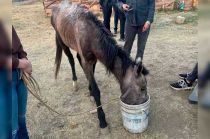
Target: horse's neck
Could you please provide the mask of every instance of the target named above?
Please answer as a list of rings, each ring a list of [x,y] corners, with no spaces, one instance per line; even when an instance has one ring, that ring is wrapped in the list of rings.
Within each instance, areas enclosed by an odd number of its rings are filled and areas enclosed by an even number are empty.
[[[126,57],[129,58],[125,53],[125,55],[121,55],[120,57],[119,53],[120,53],[119,51],[123,51],[122,50],[118,50],[118,52],[118,53],[114,59],[115,60],[114,63],[113,68],[109,69],[111,72],[116,78],[120,84],[121,86],[122,84],[124,79],[123,68],[123,64],[126,64],[124,63],[123,62],[122,56],[125,60]],[[98,60],[106,66],[106,62],[107,58],[104,58],[105,53],[104,50],[97,50],[96,49],[95,53]],[[98,42],[98,45],[95,45],[100,47],[101,45],[101,49],[103,49],[102,46],[103,45],[105,45],[100,43],[102,42]],[[127,70],[131,69],[132,71],[132,68],[127,68]],[[114,46],[117,47],[119,46]],[[115,45],[114,43],[113,45]],[[112,51],[111,49],[110,51]]]
[[[123,71],[122,66],[123,64],[122,59],[119,57],[118,57],[115,59],[115,63],[113,69],[111,71],[112,73],[115,77],[119,83],[121,88],[122,86],[123,88],[123,84],[126,82],[126,78],[128,77],[127,75],[132,72],[133,69],[131,64],[126,70],[124,74]]]
[[[110,72],[112,72],[119,82],[120,84],[123,80],[123,75],[122,64],[123,64],[121,59],[118,57],[115,59],[115,61],[116,59],[115,64],[112,71]]]

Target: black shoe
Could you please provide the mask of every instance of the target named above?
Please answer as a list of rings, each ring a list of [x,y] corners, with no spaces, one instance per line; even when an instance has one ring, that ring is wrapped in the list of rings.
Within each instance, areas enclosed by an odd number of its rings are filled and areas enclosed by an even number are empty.
[[[184,74],[179,74],[179,78],[183,79],[189,77],[187,76],[191,73],[182,73]]]
[[[179,80],[175,82],[170,84],[171,88],[173,88],[175,90],[180,90],[178,91],[183,90],[188,90],[193,88],[192,85],[193,84],[188,84],[185,79],[180,79],[182,80]]]
[[[126,40],[124,38],[120,38],[119,41],[124,42]]]

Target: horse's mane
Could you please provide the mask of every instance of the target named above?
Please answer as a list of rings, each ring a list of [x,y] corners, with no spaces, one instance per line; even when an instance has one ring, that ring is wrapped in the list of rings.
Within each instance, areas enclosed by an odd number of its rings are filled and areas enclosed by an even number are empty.
[[[127,53],[119,47],[115,39],[113,39],[112,35],[109,30],[106,29],[106,28],[101,21],[99,21],[95,15],[91,12],[87,12],[86,14],[86,18],[90,20],[95,24],[99,31],[98,34],[98,38],[100,42],[102,45],[102,49],[104,53],[106,63],[105,64],[106,67],[108,72],[110,72],[113,70],[116,59],[118,56],[121,60],[122,62],[122,66],[123,76],[126,72],[126,71],[131,64],[133,66],[135,63],[131,59]]]

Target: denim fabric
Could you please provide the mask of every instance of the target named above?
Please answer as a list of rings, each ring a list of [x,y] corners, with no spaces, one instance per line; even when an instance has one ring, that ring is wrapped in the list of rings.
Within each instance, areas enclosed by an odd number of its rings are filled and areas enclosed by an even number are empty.
[[[210,82],[210,63],[208,63],[206,67],[202,73],[200,73],[198,79],[199,77],[199,82],[198,83],[200,88],[201,86],[201,88],[205,87],[208,82],[209,80]]]
[[[198,63],[196,63],[196,64],[192,71],[188,76],[186,79],[192,83],[197,79],[198,79]]]
[[[17,70],[13,70],[12,75],[12,139],[27,139],[28,137],[28,135],[26,125],[26,119],[25,114],[26,116],[27,97],[27,89],[22,79],[20,79],[19,71]]]
[[[7,79],[7,71],[3,69],[0,69],[0,139],[4,139],[9,138],[10,122],[10,113],[11,109],[10,105],[11,101],[9,98],[11,91],[9,91],[9,81]]]

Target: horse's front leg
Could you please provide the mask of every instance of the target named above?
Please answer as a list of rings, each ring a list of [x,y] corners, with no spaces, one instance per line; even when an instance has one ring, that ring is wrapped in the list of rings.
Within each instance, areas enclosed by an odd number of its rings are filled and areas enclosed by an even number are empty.
[[[92,88],[91,88],[91,84],[89,84],[88,88],[90,92],[90,96],[91,96],[91,101],[95,101],[93,100],[94,99],[92,94]],[[77,53],[77,58],[80,64],[80,65],[82,68],[84,70],[83,66],[82,66],[82,61],[80,55]],[[96,66],[96,62],[93,64],[93,76],[95,72],[95,66]],[[92,99],[93,98],[93,99]]]
[[[88,63],[84,63],[83,65],[84,69],[83,67],[86,76],[88,80],[91,87],[91,91],[96,103],[96,105],[97,107],[101,105],[100,96],[100,91],[94,77],[93,68],[96,68],[94,67],[95,65],[94,61],[93,64]],[[104,128],[108,125],[107,124],[105,117],[105,114],[102,108],[103,107],[101,107],[97,109],[98,118],[100,123],[100,127],[103,128]]]

